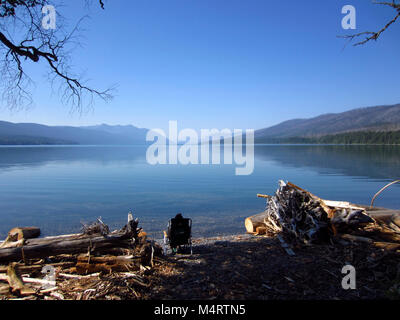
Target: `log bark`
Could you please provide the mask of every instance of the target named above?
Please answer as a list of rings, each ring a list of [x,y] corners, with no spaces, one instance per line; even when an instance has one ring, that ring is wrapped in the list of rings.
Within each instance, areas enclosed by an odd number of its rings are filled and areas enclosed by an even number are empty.
[[[89,274],[102,272],[108,274],[114,272],[126,272],[134,270],[139,270],[139,267],[137,267],[131,264],[121,263],[119,262],[115,264],[99,263],[89,263],[77,262],[76,267],[71,269],[71,271],[80,275],[84,275]]]
[[[255,234],[258,235],[263,235],[267,234],[267,228],[265,227],[257,227],[256,230]]]
[[[375,241],[374,240],[366,237],[352,235],[350,234],[340,234],[339,237],[345,240],[347,240],[357,242],[362,242],[371,244]]]
[[[56,285],[55,281],[51,281],[43,279],[32,278],[28,277],[20,277],[20,280],[24,283],[34,284],[38,285],[50,285],[54,286]],[[8,276],[1,274],[0,275],[0,280],[6,281],[8,280]],[[34,291],[32,294],[35,293]]]
[[[28,240],[23,247],[3,249],[0,249],[0,262],[20,261],[24,259],[30,259],[43,258],[51,256],[55,256],[61,254],[72,254],[88,252],[88,250],[92,250],[117,247],[128,247],[132,244],[131,239],[125,232],[107,236],[71,236],[70,238],[66,237],[48,239],[44,238],[42,239]]]
[[[6,248],[12,248],[19,247],[23,246],[23,245],[25,241],[24,239],[16,241],[10,241],[9,242],[8,237],[0,246],[1,249]]]
[[[90,257],[86,255],[78,255],[78,261],[75,267],[71,270],[80,275],[101,272],[109,273],[114,272],[126,272],[139,269],[139,265],[134,263],[134,256],[122,256]]]
[[[17,247],[22,245],[26,239],[31,239],[36,238],[40,236],[40,228],[34,227],[18,227],[10,230],[6,239],[4,242],[0,243],[0,248],[4,248]]]
[[[113,248],[118,247],[127,248],[131,247],[133,243],[137,243],[138,239],[138,234],[141,230],[137,228],[139,221],[131,219],[128,219],[128,223],[124,228],[119,231],[108,234],[100,235],[101,234],[88,235],[84,234],[78,235],[71,235],[56,237],[52,237],[40,239],[33,239],[27,240],[22,247],[14,248],[0,249],[0,262],[21,261],[19,260],[42,258],[60,255],[61,254],[70,254],[85,253],[89,251],[93,252],[98,249]]]
[[[56,276],[68,279],[77,279],[79,280],[84,279],[88,279],[94,277],[96,277],[100,275],[100,273],[95,273],[88,275],[84,275],[70,274],[60,273]]]
[[[395,242],[400,243],[400,235],[398,234],[397,234],[387,227],[383,227],[378,234],[379,238],[383,239],[384,241],[391,242]]]
[[[1,284],[0,285],[0,295],[4,295],[9,293],[10,291],[10,289],[9,285]]]
[[[7,271],[7,279],[13,293],[16,293],[21,295],[22,296],[35,294],[34,290],[24,285],[21,277],[16,269],[16,264],[10,264]]]
[[[373,245],[378,248],[384,249],[388,251],[393,251],[400,250],[400,245],[399,243],[381,242],[374,242]]]
[[[251,216],[245,219],[245,224],[246,230],[247,232],[252,234],[256,233],[256,229],[259,227],[264,228],[266,227],[264,220],[266,216],[266,214],[265,212],[261,212],[261,213]]]
[[[400,227],[400,215],[393,215],[391,221],[392,219],[392,223],[393,223],[398,227]]]
[[[40,228],[36,227],[19,227],[17,228],[13,228],[13,229],[9,231],[8,236],[16,241],[24,239],[31,239],[39,237],[41,232],[40,233]]]
[[[18,270],[22,273],[26,273],[28,274],[36,272],[40,272],[43,268],[45,266],[49,265],[54,267],[55,268],[60,267],[65,268],[74,266],[77,263],[73,262],[62,262],[60,263],[47,264],[39,265],[31,265],[27,266],[23,265],[18,265]],[[7,266],[0,266],[0,273],[6,273],[8,268]]]
[[[126,264],[131,263],[136,259],[140,259],[140,256],[132,256],[134,255],[126,256],[103,256],[95,257],[84,254],[85,255],[79,255],[77,258],[77,262],[86,263],[105,263],[109,264],[124,263]]]

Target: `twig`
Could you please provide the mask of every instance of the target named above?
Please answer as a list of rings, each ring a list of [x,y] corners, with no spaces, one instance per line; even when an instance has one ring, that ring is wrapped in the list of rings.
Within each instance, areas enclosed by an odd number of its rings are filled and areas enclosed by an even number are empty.
[[[364,40],[356,43],[353,45],[356,46],[363,45],[368,42],[372,40],[376,40],[380,37],[383,32],[387,30],[390,26],[396,22],[400,16],[400,4],[396,4],[393,0],[393,2],[374,2],[375,4],[384,5],[390,6],[398,12],[397,15],[382,28],[378,31],[376,32],[372,32],[368,31],[355,34],[346,36],[339,36],[337,37],[342,38],[349,39],[349,41],[351,41],[356,38],[363,36],[367,36]]]
[[[388,184],[376,193],[373,198],[371,202],[370,208],[373,208],[373,205],[376,198],[385,190],[389,187],[397,183],[400,183],[400,180],[395,180],[397,181],[394,181]]]

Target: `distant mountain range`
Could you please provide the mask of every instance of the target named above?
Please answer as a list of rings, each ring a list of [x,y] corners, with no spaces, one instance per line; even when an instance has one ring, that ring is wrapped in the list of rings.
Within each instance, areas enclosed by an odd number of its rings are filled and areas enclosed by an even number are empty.
[[[400,104],[386,106],[379,106],[356,109],[341,113],[333,114],[326,114],[316,117],[308,119],[297,119],[286,121],[274,126],[267,128],[255,131],[255,143],[288,142],[292,141],[305,142],[310,141],[315,142],[323,137],[332,136],[347,136],[357,132],[375,132],[390,131],[394,132],[400,130]]]
[[[321,115],[310,119],[297,119],[286,121],[271,127],[255,131],[255,143],[379,143],[400,143],[400,104],[395,105],[371,107],[356,109],[342,113]],[[49,126],[31,123],[13,123],[0,121],[0,145],[46,144],[44,145],[59,144],[102,145],[146,144],[145,140],[148,129],[140,128],[130,125],[117,125],[113,126],[105,124],[81,127],[63,126]]]
[[[0,121],[0,144],[6,145],[39,144],[51,145],[60,144],[101,145],[136,144],[146,144],[145,140],[148,129],[138,128],[132,125],[120,126],[111,126],[103,124],[102,125],[83,127],[59,126],[49,126],[31,123],[13,123]]]

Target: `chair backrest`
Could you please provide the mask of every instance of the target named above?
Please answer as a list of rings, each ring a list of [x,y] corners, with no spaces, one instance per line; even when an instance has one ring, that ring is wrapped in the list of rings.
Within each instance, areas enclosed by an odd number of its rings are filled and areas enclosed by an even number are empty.
[[[174,218],[170,220],[169,229],[168,235],[171,247],[172,246],[176,246],[189,244],[189,240],[191,237],[191,226],[192,222],[190,218],[184,218],[180,217],[178,218]]]

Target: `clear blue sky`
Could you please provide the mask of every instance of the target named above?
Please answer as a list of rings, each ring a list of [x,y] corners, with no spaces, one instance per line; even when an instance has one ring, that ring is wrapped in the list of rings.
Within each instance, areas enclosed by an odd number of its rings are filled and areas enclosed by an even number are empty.
[[[102,11],[95,4],[88,10],[82,6],[82,0],[71,0],[62,12],[73,23],[80,16],[90,13],[91,19],[84,23],[84,47],[73,51],[72,60],[76,70],[82,70],[92,79],[91,86],[102,88],[118,83],[116,98],[109,105],[98,100],[93,111],[82,114],[70,114],[69,106],[63,106],[45,82],[45,72],[36,66],[28,67],[37,83],[34,94],[35,106],[29,110],[11,113],[2,108],[0,119],[15,122],[34,122],[53,125],[128,124],[150,128],[166,128],[169,120],[178,120],[179,128],[263,128],[288,119],[311,117],[324,113],[339,112],[358,107],[400,103],[399,78],[400,24],[395,25],[381,36],[379,41],[358,47],[348,46],[343,50],[345,40],[335,36],[350,33],[341,28],[341,8],[346,4],[353,4],[357,10],[357,32],[377,29],[395,15],[392,9],[372,4],[370,0],[304,0],[273,1],[267,0],[116,0],[106,2],[106,10]]]

